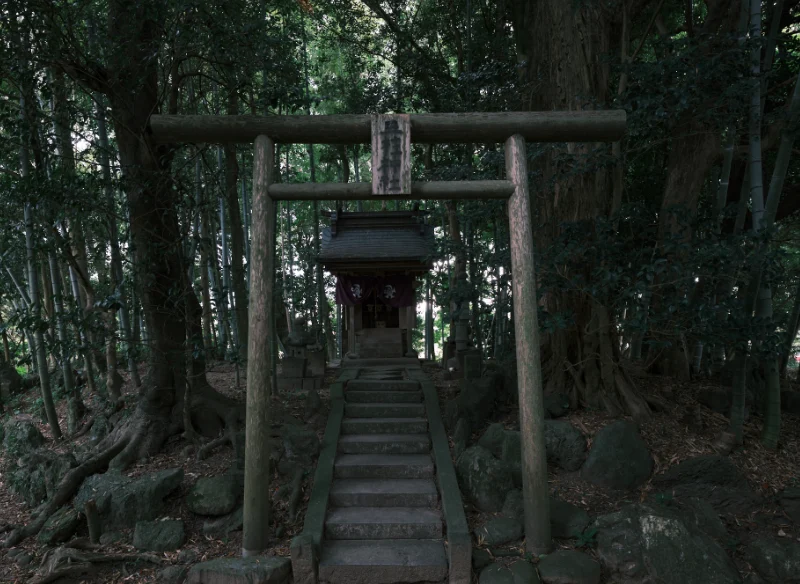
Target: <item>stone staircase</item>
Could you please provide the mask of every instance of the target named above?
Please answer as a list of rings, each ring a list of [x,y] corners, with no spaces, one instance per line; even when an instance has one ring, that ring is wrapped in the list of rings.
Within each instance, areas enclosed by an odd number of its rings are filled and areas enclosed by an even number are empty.
[[[435,476],[425,403],[419,382],[403,378],[402,370],[370,368],[360,370],[358,378],[348,381],[344,392],[345,406],[325,521],[318,571],[319,582],[331,584],[386,584],[444,582],[448,575],[448,560],[443,538],[443,522]]]

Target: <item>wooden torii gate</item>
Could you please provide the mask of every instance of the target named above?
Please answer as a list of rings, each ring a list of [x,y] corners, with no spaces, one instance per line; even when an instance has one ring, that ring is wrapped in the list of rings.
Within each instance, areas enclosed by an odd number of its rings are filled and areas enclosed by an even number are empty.
[[[526,550],[538,554],[549,552],[551,542],[541,371],[532,225],[527,175],[526,142],[599,142],[620,140],[626,129],[625,111],[613,111],[414,114],[401,117],[410,129],[411,140],[418,143],[505,143],[506,180],[482,181],[414,182],[400,189],[401,193],[375,195],[372,183],[273,184],[275,143],[355,144],[372,142],[374,121],[381,116],[359,115],[289,116],[202,116],[152,115],[149,128],[154,143],[213,143],[254,142],[249,309],[249,335],[247,376],[243,556],[260,555],[268,545],[269,510],[269,402],[272,391],[271,346],[275,330],[272,311],[276,205],[277,200],[508,199],[515,335],[522,442],[522,467]]]

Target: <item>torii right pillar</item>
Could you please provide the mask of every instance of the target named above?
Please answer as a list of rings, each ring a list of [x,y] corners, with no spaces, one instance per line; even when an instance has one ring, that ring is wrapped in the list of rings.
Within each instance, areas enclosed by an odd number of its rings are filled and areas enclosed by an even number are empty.
[[[531,206],[529,198],[525,139],[518,134],[506,139],[505,146],[506,176],[514,185],[514,191],[508,201],[515,332],[521,438],[525,537],[526,551],[539,555],[550,551],[551,544],[548,481],[544,427],[544,412],[538,319],[538,306],[535,275]]]

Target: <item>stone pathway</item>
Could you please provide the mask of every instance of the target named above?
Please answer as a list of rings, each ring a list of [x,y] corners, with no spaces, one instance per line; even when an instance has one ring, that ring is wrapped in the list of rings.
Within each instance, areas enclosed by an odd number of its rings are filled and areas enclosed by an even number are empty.
[[[367,368],[361,370],[357,379],[349,381],[345,389],[345,411],[334,469],[319,566],[319,581],[330,584],[384,584],[444,582],[448,573],[448,561],[443,538],[443,523],[435,477],[425,404],[419,381],[403,379],[403,369]]]

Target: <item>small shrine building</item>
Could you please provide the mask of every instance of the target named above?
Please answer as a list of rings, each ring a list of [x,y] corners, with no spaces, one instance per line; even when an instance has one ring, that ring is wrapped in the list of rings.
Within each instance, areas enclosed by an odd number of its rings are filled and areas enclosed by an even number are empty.
[[[353,212],[335,212],[330,214],[330,226],[323,230],[319,260],[336,278],[335,302],[343,306],[342,327],[343,354],[348,357],[373,358],[417,357],[413,347],[413,334],[416,323],[416,290],[421,284],[420,278],[431,269],[434,248],[433,227],[425,223],[425,211],[407,211]]]

